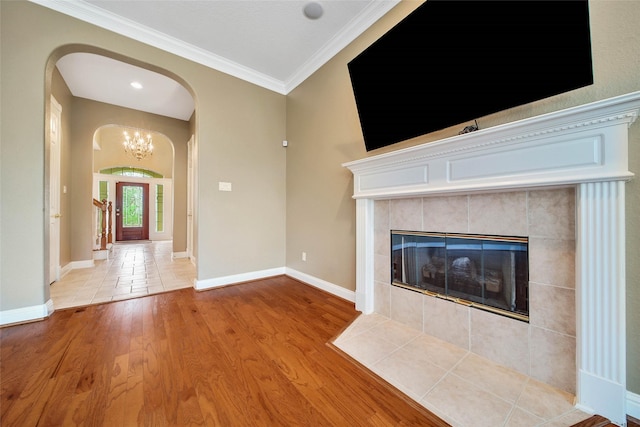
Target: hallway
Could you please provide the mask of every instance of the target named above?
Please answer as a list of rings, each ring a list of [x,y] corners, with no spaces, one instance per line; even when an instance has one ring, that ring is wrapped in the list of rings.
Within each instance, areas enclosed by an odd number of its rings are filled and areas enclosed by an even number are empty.
[[[196,276],[196,269],[188,258],[172,259],[172,240],[140,243],[114,243],[109,260],[95,260],[95,267],[73,270],[51,285],[50,291],[55,310],[134,298],[192,286]]]

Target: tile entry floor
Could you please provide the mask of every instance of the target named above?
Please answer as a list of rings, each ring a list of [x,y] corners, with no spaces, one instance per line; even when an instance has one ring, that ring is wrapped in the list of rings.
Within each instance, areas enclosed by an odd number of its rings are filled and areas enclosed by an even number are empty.
[[[513,370],[497,365],[482,357],[378,314],[360,316],[332,343],[420,404],[455,427],[527,427],[540,426],[559,427],[570,426],[592,416],[575,408],[573,395],[553,388]]]
[[[172,259],[172,241],[159,241],[157,242],[144,242],[114,243],[108,260],[96,260],[94,267],[73,270],[50,286],[50,296],[55,309],[60,309],[101,303],[138,297],[183,288],[192,287],[196,276],[195,265],[187,258]]]

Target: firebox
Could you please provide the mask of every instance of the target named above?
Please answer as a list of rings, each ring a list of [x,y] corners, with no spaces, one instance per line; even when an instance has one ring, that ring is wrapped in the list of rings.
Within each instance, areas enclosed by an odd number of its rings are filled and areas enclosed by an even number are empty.
[[[528,237],[404,231],[391,230],[391,284],[433,296],[494,312],[528,322]]]

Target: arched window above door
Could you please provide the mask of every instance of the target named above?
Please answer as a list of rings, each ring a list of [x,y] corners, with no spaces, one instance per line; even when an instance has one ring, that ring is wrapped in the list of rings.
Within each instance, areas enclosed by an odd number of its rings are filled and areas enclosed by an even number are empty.
[[[160,178],[163,178],[163,175],[154,171],[148,169],[136,168],[123,166],[121,167],[116,167],[108,168],[100,170],[101,174],[115,175],[135,177]]]

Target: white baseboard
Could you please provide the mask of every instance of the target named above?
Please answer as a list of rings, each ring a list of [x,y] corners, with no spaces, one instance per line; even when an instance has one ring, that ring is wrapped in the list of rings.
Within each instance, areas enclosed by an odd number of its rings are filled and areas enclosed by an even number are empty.
[[[627,411],[626,411],[628,415],[637,419],[640,419],[640,395],[627,391],[626,397],[627,397],[626,407]]]
[[[172,254],[172,258],[175,259],[187,258],[188,257],[188,253],[185,251],[181,252],[173,252]]]
[[[38,320],[46,318],[54,311],[53,301],[50,299],[44,304],[43,304],[15,309],[0,311],[0,324],[1,326]]]
[[[89,260],[73,261],[67,264],[71,266],[71,269],[78,269],[91,268],[95,266],[94,259]]]
[[[285,274],[285,267],[276,268],[227,276],[222,277],[195,281],[195,290],[201,290],[210,289],[227,285],[265,278]]]
[[[193,286],[197,290],[204,290],[239,283],[285,274],[293,278],[347,300],[355,303],[355,292],[329,282],[287,267],[280,267],[271,269],[240,274],[222,277],[195,281]]]
[[[65,265],[65,266],[60,269],[60,279],[61,279],[73,269],[71,262]]]
[[[332,283],[298,271],[290,268],[286,268],[286,274],[296,279],[313,286],[337,296],[344,299],[355,303],[355,291],[348,290]]]
[[[93,253],[93,260],[107,260],[109,257],[109,252],[111,252],[107,249],[103,250],[94,250]]]

